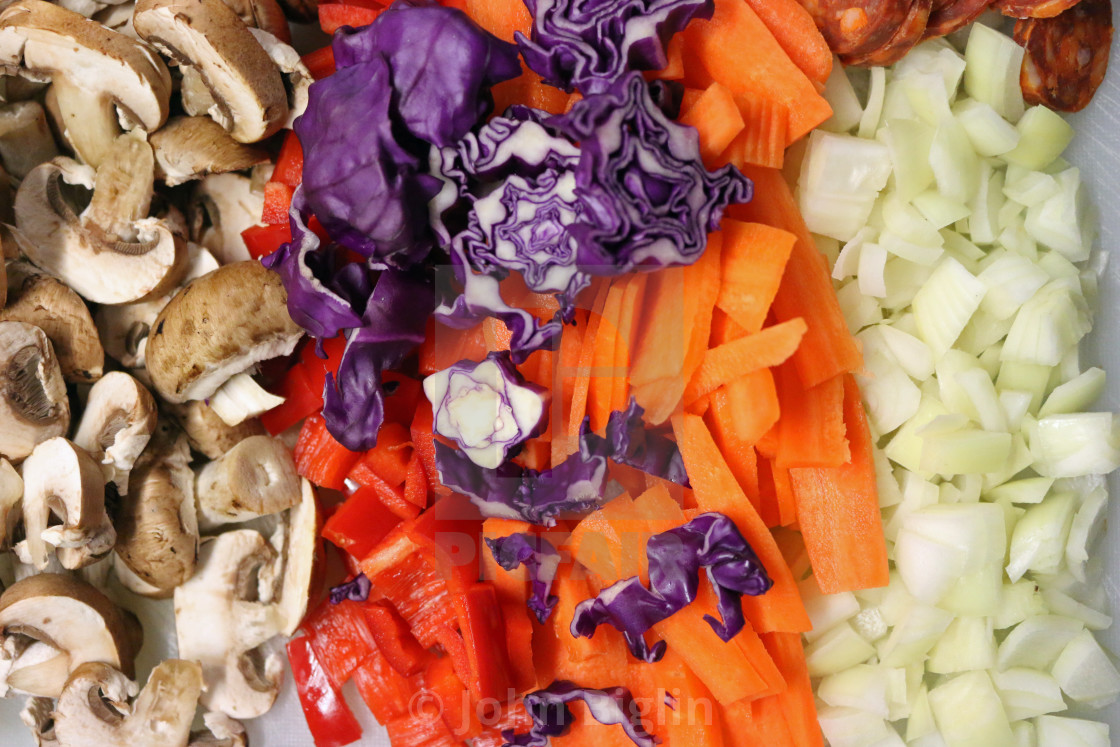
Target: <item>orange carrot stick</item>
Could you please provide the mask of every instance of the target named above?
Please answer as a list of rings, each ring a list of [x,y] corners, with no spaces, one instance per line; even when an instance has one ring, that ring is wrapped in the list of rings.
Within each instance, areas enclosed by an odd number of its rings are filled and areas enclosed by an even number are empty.
[[[699,97],[679,119],[680,123],[696,128],[699,134],[701,156],[706,165],[713,163],[714,159],[726,149],[744,127],[744,121],[734,98],[730,91],[718,82],[713,82]]]
[[[642,305],[649,275],[645,273],[636,273],[626,279],[622,293],[621,309],[619,319],[619,332],[617,337],[613,365],[617,373],[613,381],[610,410],[625,410],[629,399],[629,373],[633,359],[633,354],[637,339]]]
[[[779,468],[804,467],[839,467],[850,460],[850,451],[844,422],[845,376],[837,376],[809,388],[803,388],[796,372],[788,366],[779,366],[776,370],[781,416],[778,433],[778,446],[775,463]]]
[[[569,438],[569,449],[572,440],[578,436],[580,426],[587,412],[587,408],[595,344],[601,322],[603,311],[610,286],[610,282],[603,282],[599,287],[591,308],[586,331],[582,339],[582,346],[578,363],[579,371],[573,387],[571,414],[567,422],[567,434]]]
[[[735,97],[745,126],[714,162],[716,167],[731,163],[741,169],[746,165],[752,165],[777,168],[783,167],[786,145],[789,140],[788,131],[790,118],[788,107],[781,102],[747,95]]]
[[[626,283],[626,278],[616,278],[612,280],[603,306],[602,315],[593,344],[594,348],[592,356],[588,401],[588,413],[591,419],[590,426],[593,431],[602,432],[605,428],[610,413],[614,386],[614,378],[621,373],[614,368],[622,310],[623,299]]]
[[[685,391],[684,401],[687,405],[696,399],[738,379],[743,375],[762,369],[773,367],[785,362],[796,350],[806,332],[806,323],[798,317],[708,350]]]
[[[796,0],[746,0],[774,36],[780,46],[808,78],[822,85],[826,82],[833,66],[833,56],[828,44],[816,26],[810,13]]]
[[[787,682],[787,689],[775,697],[781,707],[791,738],[788,744],[804,747],[823,747],[823,739],[818,722],[814,696],[800,636],[788,633],[768,633],[761,636],[767,649]]]
[[[717,305],[748,332],[755,332],[761,329],[780,286],[796,237],[790,232],[759,223],[747,223],[724,219],[721,232],[724,236],[721,285]]]

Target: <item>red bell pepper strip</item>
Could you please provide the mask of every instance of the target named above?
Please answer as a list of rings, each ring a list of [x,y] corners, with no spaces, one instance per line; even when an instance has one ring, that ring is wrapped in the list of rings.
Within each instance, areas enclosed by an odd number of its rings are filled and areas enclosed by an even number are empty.
[[[304,158],[301,143],[294,131],[289,130],[285,135],[270,181],[283,183],[293,189],[301,185]],[[322,49],[304,58],[305,63],[308,58],[321,53]],[[329,58],[333,69],[333,50]],[[324,50],[332,50],[329,46]]]
[[[384,725],[395,719],[408,716],[410,704],[417,688],[410,680],[394,670],[381,653],[375,650],[353,673],[353,679],[359,694],[378,722]]]
[[[349,680],[353,672],[375,649],[374,640],[368,628],[361,604],[348,600],[336,605],[325,599],[305,619],[301,625],[320,665],[336,686],[341,687]]]
[[[262,221],[267,225],[287,225],[293,194],[293,187],[278,181],[269,181],[264,186],[264,204],[262,214]]]
[[[335,72],[336,68],[332,46],[329,45],[304,55],[301,59],[311,74],[314,80],[319,80],[328,76]]]
[[[505,699],[512,685],[510,664],[508,659],[503,620],[493,585],[480,581],[468,588],[463,596],[463,611],[460,615],[459,626],[466,651],[471,677],[464,683],[476,699],[489,698]]]
[[[325,523],[322,534],[328,540],[356,559],[364,558],[402,519],[387,509],[377,496],[366,490],[358,490],[353,493],[342,503]]]
[[[364,493],[372,496],[381,502],[384,507],[400,519],[405,520],[414,518],[420,513],[420,509],[412,503],[405,499],[403,489],[393,487],[375,473],[365,464],[359,461],[348,473],[348,479],[357,484],[352,494]]]
[[[347,26],[357,28],[368,25],[376,19],[380,12],[379,10],[353,5],[338,3],[323,3],[318,6],[318,18],[321,29],[328,34],[332,34],[340,28]]]
[[[307,636],[292,639],[287,646],[288,655],[305,719],[312,734],[316,747],[343,747],[360,739],[362,732],[361,728],[338,688],[333,683],[318,660]]]
[[[408,464],[412,452],[410,431],[400,423],[388,421],[383,424],[378,432],[377,445],[365,452],[358,464],[367,468],[390,485],[395,487],[403,485],[407,478]]]
[[[461,740],[468,739],[478,736],[482,733],[482,727],[469,693],[462,683],[456,672],[452,662],[448,657],[438,657],[430,661],[423,675],[423,689],[441,705],[441,716],[445,725],[452,734]]]
[[[422,384],[419,380],[393,372],[384,372],[382,378],[387,393],[384,406],[384,416],[386,421],[402,424],[407,428],[413,419],[418,405],[423,398]]]
[[[363,609],[368,628],[379,650],[391,667],[404,676],[415,675],[423,669],[431,654],[420,646],[410,631],[407,622],[388,604],[381,602],[367,603]]]
[[[451,491],[440,483],[436,461],[433,430],[433,411],[430,403],[426,399],[418,403],[411,427],[411,433],[414,451],[419,454],[428,480],[431,492],[436,496],[446,495]]]
[[[323,402],[321,388],[315,389],[310,383],[305,368],[298,364],[291,367],[286,373],[275,393],[284,398],[284,402],[259,416],[261,423],[270,434],[275,436],[307,417],[321,410]]]
[[[414,449],[408,465],[404,494],[405,499],[422,510],[428,507],[429,488],[421,457]]]
[[[283,244],[291,241],[291,235],[290,226],[286,223],[275,225],[259,225],[251,226],[243,231],[241,235],[250,256],[255,259],[260,259],[273,253]]]
[[[298,473],[317,485],[336,490],[344,489],[346,476],[360,457],[360,453],[350,451],[335,440],[327,430],[324,420],[321,415],[312,415],[305,420],[296,443],[293,453]]]
[[[448,593],[447,584],[436,570],[433,552],[419,544],[409,536],[408,531],[412,522],[405,522],[386,537],[361,562],[361,568],[377,592],[391,603],[408,624],[412,633],[423,647],[429,648],[437,642],[436,634],[440,628],[453,625],[457,617]]]

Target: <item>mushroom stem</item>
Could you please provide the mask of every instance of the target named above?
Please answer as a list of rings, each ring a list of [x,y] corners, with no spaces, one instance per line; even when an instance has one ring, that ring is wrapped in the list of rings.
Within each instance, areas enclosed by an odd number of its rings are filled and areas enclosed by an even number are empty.
[[[249,374],[241,373],[233,376],[212,395],[208,403],[212,410],[229,426],[235,426],[250,418],[255,417],[283,403],[285,398],[271,394],[261,387]]]
[[[64,76],[58,75],[53,80],[54,93],[61,117],[60,125],[66,138],[82,161],[96,168],[102,164],[112,149],[113,142],[121,132],[113,102],[97,90],[93,90],[76,85]]]
[[[300,482],[290,453],[279,441],[267,436],[252,436],[241,441],[222,457],[206,464],[198,474],[197,489],[201,526],[207,528],[276,513],[297,504],[300,498]]]
[[[18,472],[6,459],[0,457],[0,550],[9,547],[14,531],[22,516],[21,502],[23,493],[23,482]]]
[[[94,192],[89,205],[82,216],[84,225],[89,229],[96,227],[105,232],[109,240],[123,239],[132,240],[135,233],[132,224],[148,216],[152,198],[155,162],[152,149],[142,134],[127,133],[114,139],[96,173]]]

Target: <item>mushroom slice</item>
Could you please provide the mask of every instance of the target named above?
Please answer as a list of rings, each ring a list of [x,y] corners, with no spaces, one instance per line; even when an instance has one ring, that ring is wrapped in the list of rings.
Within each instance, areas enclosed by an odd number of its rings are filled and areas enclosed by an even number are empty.
[[[221,0],[138,0],[134,16],[134,27],[140,36],[182,65],[196,67],[215,101],[208,114],[240,142],[252,144],[280,130],[288,114],[287,98],[280,72],[234,11]]]
[[[208,712],[203,715],[204,730],[192,732],[188,747],[248,747],[249,742],[244,726],[238,721],[220,713]]]
[[[286,293],[278,275],[266,269],[258,262],[252,260],[224,266],[190,283],[170,301],[160,314],[149,337],[146,351],[148,372],[158,393],[171,403],[210,398],[230,377],[248,370],[260,361],[291,353],[304,331],[290,319],[286,305]]]
[[[103,473],[97,462],[84,450],[65,438],[57,437],[39,444],[23,464],[24,493],[23,508],[26,537],[16,548],[21,561],[30,563],[39,570],[46,570],[50,545],[63,567],[72,570],[91,564],[111,550],[116,540],[116,533],[106,511]],[[50,524],[52,514],[62,524]]]
[[[150,141],[155,154],[156,176],[170,186],[201,178],[207,174],[240,171],[269,160],[267,153],[259,149],[237,142],[218,124],[208,117],[193,116],[171,118],[165,126],[151,136]]]
[[[82,747],[87,744],[102,747],[185,747],[190,736],[190,729],[202,687],[202,670],[196,662],[168,658],[153,669],[144,688],[136,695],[136,684],[108,664],[90,662],[77,668],[66,683],[55,709],[55,731],[60,747]],[[130,696],[136,696],[134,704],[129,705]]]
[[[22,507],[23,481],[19,474],[7,459],[0,457],[0,550],[8,549],[17,525],[22,517]]]
[[[104,351],[88,308],[79,295],[59,280],[38,270],[28,263],[17,261],[9,264],[7,274],[8,303],[0,313],[0,320],[20,321],[40,327],[50,339],[64,378],[73,383],[89,383],[101,378],[104,361]]]
[[[105,186],[104,200],[95,191],[87,209],[88,216],[79,217],[76,204],[93,185],[89,170],[68,159],[60,158],[35,168],[20,185],[15,202],[21,248],[34,264],[63,281],[84,298],[95,303],[120,304],[162,294],[174,288],[185,272],[187,255],[185,243],[157,219],[144,218],[127,225],[127,238],[117,233],[139,209],[125,199],[135,195],[128,189],[109,183],[98,174],[98,189]],[[143,189],[151,196],[150,166]]]
[[[108,481],[113,481],[122,495],[128,493],[130,471],[151,437],[157,422],[156,403],[150,392],[135,378],[124,372],[110,372],[92,386],[88,396],[87,403],[73,441],[102,464]]]
[[[120,121],[154,133],[167,119],[171,87],[171,77],[164,63],[140,42],[110,30],[74,12],[41,0],[19,0],[0,13],[0,64],[9,75],[19,73],[36,80],[52,79],[65,131],[83,161],[94,166],[99,165],[120,132]]]
[[[293,635],[306,614],[316,567],[321,560],[320,525],[317,499],[311,483],[305,479],[301,479],[300,502],[288,512],[283,558],[284,566],[278,603],[278,615],[281,633],[288,636]]]
[[[266,431],[260,421],[254,418],[247,419],[235,426],[229,426],[203,401],[195,400],[178,405],[168,405],[169,412],[186,434],[192,449],[212,460],[219,458],[243,440],[252,436],[265,435]]]
[[[43,106],[36,101],[22,101],[3,106],[0,110],[0,160],[7,172],[18,179],[22,179],[34,167],[59,155],[58,147],[51,132]]]
[[[194,574],[198,552],[199,533],[193,489],[194,475],[189,466],[190,456],[186,437],[180,432],[164,428],[141,456],[131,475],[128,495],[123,500],[117,519],[117,537],[116,552],[119,569],[122,564],[143,584],[138,586],[147,596],[165,596]]]
[[[256,189],[252,179],[240,174],[229,173],[209,176],[202,180],[195,190],[191,205],[191,238],[212,251],[223,265],[251,259],[241,235],[242,231],[257,224],[263,210],[263,190]]]
[[[60,695],[68,675],[83,663],[94,661],[107,663],[129,674],[133,673],[133,660],[140,645],[138,622],[124,613],[97,589],[72,576],[59,574],[39,574],[16,582],[0,596],[0,664],[7,664],[18,673],[22,656],[47,646],[58,652],[39,667],[44,675],[49,670],[51,677],[41,677],[36,695],[55,698]],[[9,671],[6,684],[13,685]]]
[[[252,718],[267,712],[275,700],[281,683],[283,667],[280,655],[276,652],[266,653],[263,645],[279,632],[273,606],[259,601],[258,573],[274,561],[275,553],[263,536],[254,530],[245,529],[227,532],[204,544],[200,552],[198,572],[175,590],[174,601],[178,653],[182,658],[201,662],[205,687],[201,702],[207,708],[234,718]]]
[[[272,35],[286,43],[291,43],[291,30],[280,4],[275,0],[223,0],[250,29],[260,29]]]
[[[45,333],[37,327],[21,322],[0,320],[0,424],[0,455],[14,461],[22,460],[29,455],[37,444],[66,432],[70,422],[70,408],[60,368],[51,344]]]
[[[59,747],[54,731],[54,703],[52,699],[38,696],[34,696],[27,699],[25,706],[20,713],[20,719],[29,729],[37,747]]]
[[[244,439],[219,458],[205,464],[198,473],[197,486],[200,522],[205,530],[224,524],[245,521],[260,516],[274,514],[296,505],[300,499],[300,481],[291,454],[283,444],[269,436],[259,435]]]
[[[283,75],[288,95],[289,114],[284,124],[284,128],[292,128],[295,120],[305,111],[308,102],[309,90],[313,77],[297,51],[284,39],[262,28],[251,28],[250,31],[271,58]]]

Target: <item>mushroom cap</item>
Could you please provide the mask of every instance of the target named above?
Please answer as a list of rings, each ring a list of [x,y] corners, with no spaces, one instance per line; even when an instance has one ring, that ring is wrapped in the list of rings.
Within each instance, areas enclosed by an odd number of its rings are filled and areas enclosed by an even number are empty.
[[[294,126],[295,119],[302,115],[308,105],[310,88],[313,78],[298,52],[290,45],[290,41],[276,35],[263,28],[252,28],[250,31],[282,73],[288,94],[289,112],[283,127],[290,129]]]
[[[251,436],[265,435],[266,431],[260,421],[255,418],[248,419],[235,426],[229,426],[202,400],[193,400],[179,405],[171,405],[167,408],[186,434],[192,448],[212,460],[216,460],[243,440]]]
[[[0,64],[11,74],[21,71],[41,81],[59,73],[86,91],[96,92],[113,101],[126,120],[150,132],[157,130],[167,118],[172,83],[169,71],[161,59],[138,41],[113,31],[74,12],[42,0],[19,0],[0,13]]]
[[[190,456],[185,435],[178,433],[174,436],[155,439],[131,473],[128,494],[123,499],[116,517],[117,540],[116,551],[118,559],[143,582],[159,591],[169,592],[194,575],[198,551],[199,535],[193,489],[193,474],[189,467]]]
[[[115,543],[116,534],[105,507],[104,474],[99,464],[83,449],[65,438],[58,437],[39,443],[23,463],[24,496],[23,507],[26,538],[19,546],[21,560],[28,560],[39,570],[47,569],[48,545],[54,545],[57,557],[65,569],[77,569],[91,564],[108,553]],[[61,525],[50,525],[51,514],[63,520]]]
[[[17,179],[22,179],[32,168],[59,155],[58,147],[49,126],[43,106],[36,100],[13,102],[0,108],[0,158],[6,171]]]
[[[179,747],[186,746],[202,685],[202,673],[198,663],[169,658],[156,666],[132,706],[128,707],[129,696],[135,693],[136,685],[114,668],[101,662],[92,662],[81,665],[69,676],[55,709],[55,732],[61,745],[108,747]]]
[[[0,549],[8,548],[17,525],[22,517],[22,507],[23,481],[16,469],[12,466],[8,460],[0,457]]]
[[[67,658],[62,677],[38,695],[57,697],[61,693],[67,675],[83,663],[94,661],[108,663],[132,676],[135,655],[139,648],[138,626],[96,588],[73,576],[47,573],[31,576],[15,583],[0,595],[0,637],[23,635],[51,646]]]
[[[260,29],[269,33],[286,43],[291,43],[291,30],[282,8],[276,0],[224,0],[229,7],[235,12],[248,27]]]
[[[58,279],[38,271],[29,264],[16,261],[7,268],[8,303],[0,312],[0,320],[22,321],[39,327],[50,339],[63,376],[68,382],[89,383],[101,378],[104,362],[104,351],[88,307],[79,295]]]
[[[217,122],[227,129],[235,140],[245,143],[256,142],[280,130],[288,112],[287,95],[278,69],[235,12],[221,0],[138,0],[134,15],[134,27],[140,36],[184,65],[195,66],[213,95],[215,107],[209,113]]]
[[[245,229],[257,224],[263,209],[263,189],[258,189],[251,178],[237,173],[207,175],[195,188],[191,202],[191,238],[206,247],[225,265],[251,259],[241,234]]]
[[[205,730],[192,732],[188,747],[248,747],[248,738],[244,727],[240,722],[230,718],[224,714],[213,712],[208,712],[203,715]]]
[[[244,170],[269,160],[268,154],[262,150],[237,142],[222,127],[209,117],[194,116],[190,117],[175,117],[149,138],[155,154],[156,176],[170,186],[201,178],[205,175]]]
[[[70,422],[70,409],[62,374],[51,344],[45,333],[34,325],[13,321],[0,321],[0,422],[4,423],[0,431],[0,455],[14,461],[22,460],[29,455],[38,443],[66,433]]]
[[[21,184],[16,196],[17,227],[22,238],[21,246],[30,261],[48,273],[61,279],[82,297],[95,303],[110,304],[127,303],[160,295],[172,289],[182,277],[187,265],[186,244],[157,219],[147,218],[135,222],[136,241],[126,241],[84,228],[68,200],[67,193],[74,187],[93,188],[90,169],[63,157],[34,168]]]
[[[76,444],[87,451],[97,461],[105,467],[109,478],[123,484],[118,486],[122,493],[128,493],[128,474],[149,441],[157,423],[157,412],[155,399],[141,383],[127,373],[115,371],[107,374],[91,388],[74,440]]]
[[[148,371],[154,386],[163,398],[173,403],[210,397],[229,377],[248,369],[260,361],[290,353],[304,332],[289,316],[286,304],[287,294],[278,275],[266,269],[257,261],[250,260],[224,266],[191,282],[173,298],[160,313],[149,336],[146,351]]]
[[[180,657],[201,662],[205,686],[201,701],[206,708],[237,718],[252,718],[263,714],[271,707],[279,691],[283,669],[279,654],[264,654],[261,646],[279,632],[274,606],[259,602],[258,574],[275,559],[275,552],[259,532],[244,529],[227,532],[202,545],[197,573],[175,591],[174,603],[178,649]]]

